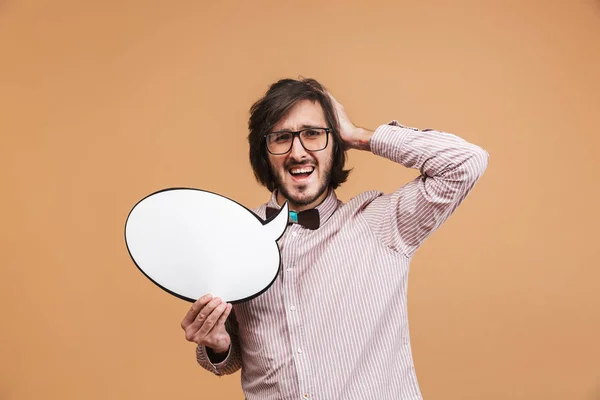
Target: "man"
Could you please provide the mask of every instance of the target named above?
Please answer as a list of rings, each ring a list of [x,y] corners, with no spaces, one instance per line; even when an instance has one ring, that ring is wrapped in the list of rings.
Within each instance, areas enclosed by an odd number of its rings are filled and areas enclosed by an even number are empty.
[[[447,219],[472,189],[487,167],[488,153],[450,133],[402,127],[395,120],[372,131],[354,126],[339,103],[317,81],[285,79],[273,84],[264,96],[252,106],[249,127],[250,160],[257,180],[273,192],[270,200],[254,211],[264,219],[287,201],[291,211],[290,224],[279,242],[282,258],[281,274],[265,293],[249,301],[233,306],[207,294],[195,302],[181,324],[187,340],[197,343],[196,358],[201,366],[217,375],[231,374],[241,368],[242,387],[248,400],[259,399],[421,399],[411,353],[407,313],[407,283],[410,260],[423,241]],[[336,198],[335,189],[347,179],[348,171],[343,169],[347,148],[368,151],[421,172],[419,177],[390,194],[373,191],[363,193],[344,204]]]

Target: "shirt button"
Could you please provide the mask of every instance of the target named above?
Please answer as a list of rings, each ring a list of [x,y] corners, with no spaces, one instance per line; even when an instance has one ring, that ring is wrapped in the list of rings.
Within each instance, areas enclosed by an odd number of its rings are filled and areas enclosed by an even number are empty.
[[[308,399],[309,397],[309,395],[305,393],[303,396],[304,399]]]
[[[296,307],[295,306],[291,306],[290,309],[291,311],[295,311],[296,309]]]
[[[292,236],[295,237],[299,234],[296,232],[292,232]]]
[[[302,349],[300,348],[298,348],[297,351],[299,354],[302,353]]]

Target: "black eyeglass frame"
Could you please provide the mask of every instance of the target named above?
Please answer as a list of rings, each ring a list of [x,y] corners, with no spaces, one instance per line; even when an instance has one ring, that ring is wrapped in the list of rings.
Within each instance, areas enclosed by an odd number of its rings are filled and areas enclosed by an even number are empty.
[[[269,153],[273,155],[281,155],[286,154],[292,150],[293,144],[295,138],[297,137],[301,145],[306,151],[311,152],[316,152],[321,151],[327,148],[328,144],[329,134],[332,130],[331,128],[315,127],[311,127],[309,128],[305,128],[299,131],[280,131],[270,132],[262,136],[265,141],[265,145]],[[310,150],[305,147],[300,136],[302,132],[316,129],[320,130],[324,130],[326,135],[326,141],[324,147],[318,150]],[[274,134],[277,133],[287,133],[292,134],[292,140],[289,148],[287,151],[280,153],[275,153],[270,150],[268,144],[267,138],[270,134]]]

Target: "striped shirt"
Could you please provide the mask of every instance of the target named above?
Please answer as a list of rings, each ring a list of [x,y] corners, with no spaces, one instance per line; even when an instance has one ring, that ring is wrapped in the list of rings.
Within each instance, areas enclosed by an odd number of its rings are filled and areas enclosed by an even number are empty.
[[[282,258],[282,267],[276,280],[265,293],[249,301],[234,305],[226,326],[233,342],[225,360],[216,364],[211,362],[203,346],[197,346],[196,359],[202,367],[218,375],[231,374],[241,368],[241,384],[247,400],[286,399],[394,399],[413,400],[422,399],[412,357],[407,312],[407,285],[410,260],[423,241],[445,221],[473,188],[487,166],[488,154],[481,148],[449,133],[408,128],[393,121],[377,128],[371,140],[371,152],[421,172],[420,176],[388,195],[374,190],[363,193],[344,203],[338,200],[333,189],[318,207],[321,223],[317,230],[309,230],[297,224],[289,225],[279,242]],[[266,206],[278,208],[274,192],[270,201],[253,211],[264,220]]]

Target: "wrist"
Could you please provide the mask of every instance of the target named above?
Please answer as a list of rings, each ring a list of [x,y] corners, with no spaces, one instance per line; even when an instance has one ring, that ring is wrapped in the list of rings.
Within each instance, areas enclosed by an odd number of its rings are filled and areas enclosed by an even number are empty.
[[[206,347],[207,353],[209,353],[213,355],[225,355],[229,352],[230,346],[225,346],[227,347],[220,348],[216,348]]]
[[[207,347],[205,347],[207,356],[212,363],[217,364],[222,362],[226,359],[228,355],[230,350],[230,346],[228,346],[224,351],[221,349],[214,349]]]
[[[371,151],[371,139],[374,132],[367,129],[357,127],[354,131],[350,143],[348,143],[348,147],[354,149],[367,151]]]

